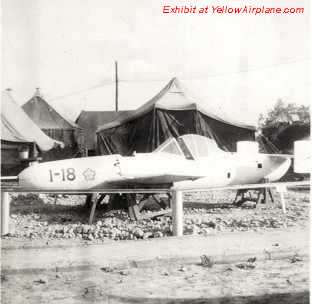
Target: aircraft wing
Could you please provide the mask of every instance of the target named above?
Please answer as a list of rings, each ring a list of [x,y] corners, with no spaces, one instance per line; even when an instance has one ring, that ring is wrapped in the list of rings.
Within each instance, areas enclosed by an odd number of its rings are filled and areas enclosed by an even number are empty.
[[[183,183],[185,182],[181,183],[178,182],[173,184],[172,190],[181,191],[194,192],[203,191],[224,190],[228,190],[251,189],[271,188],[275,188],[278,190],[285,190],[286,188],[297,187],[306,187],[310,188],[310,184],[311,182],[312,181],[308,180],[307,181],[289,182],[278,182],[266,183],[246,184],[232,185],[216,187],[198,186],[193,186],[193,188],[191,182],[188,183],[190,184]]]
[[[121,180],[115,181],[111,183],[105,183],[99,184],[92,189],[102,189],[108,187],[111,189],[117,188],[120,189],[134,189],[142,187],[153,188],[166,188],[168,189],[172,187],[173,183],[172,181],[177,181],[194,180],[198,178],[197,176],[191,176],[171,174],[155,175],[151,175],[143,177],[134,177],[128,176]]]

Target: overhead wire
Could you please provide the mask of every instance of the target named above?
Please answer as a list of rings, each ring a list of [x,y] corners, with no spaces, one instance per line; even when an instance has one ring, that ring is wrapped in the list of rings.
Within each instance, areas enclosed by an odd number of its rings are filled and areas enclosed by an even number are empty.
[[[253,72],[274,68],[287,65],[294,64],[301,62],[309,61],[311,58],[301,58],[293,60],[284,62],[276,63],[270,65],[258,67],[253,67],[236,71],[220,73],[215,74],[191,77],[192,78],[184,77],[180,77],[181,80],[201,80],[205,79],[214,78],[237,74]],[[114,84],[116,82],[113,80],[105,80],[96,85],[95,85],[79,90],[75,91],[59,96],[49,99],[52,101],[69,97],[87,92],[105,86]],[[130,79],[120,78],[118,81],[121,83],[126,83],[139,82],[144,83],[151,82],[163,82],[168,80],[168,78],[150,79]]]
[[[98,88],[103,87],[106,85],[110,85],[114,83],[114,81],[107,81],[109,80],[102,82],[99,84],[88,87],[80,90],[74,91],[71,92],[66,94],[54,97],[49,99],[49,101],[52,101],[69,97],[76,95],[77,95],[93,90]]]
[[[180,79],[183,80],[188,80],[205,79],[219,77],[230,75],[245,73],[268,69],[276,67],[281,66],[299,63],[300,62],[308,61],[311,59],[309,58],[303,58],[301,59],[297,59],[280,63],[275,63],[270,65],[258,67],[253,67],[246,69],[239,70],[230,72],[219,73],[207,75],[199,76],[194,76],[190,78],[181,77]],[[164,79],[120,79],[120,82],[154,82],[152,81],[158,82],[166,80]]]

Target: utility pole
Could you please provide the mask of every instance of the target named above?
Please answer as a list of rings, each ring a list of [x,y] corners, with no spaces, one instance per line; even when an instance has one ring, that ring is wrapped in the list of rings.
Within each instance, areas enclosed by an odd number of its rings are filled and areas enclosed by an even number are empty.
[[[115,111],[118,112],[118,64],[116,60],[115,63]]]

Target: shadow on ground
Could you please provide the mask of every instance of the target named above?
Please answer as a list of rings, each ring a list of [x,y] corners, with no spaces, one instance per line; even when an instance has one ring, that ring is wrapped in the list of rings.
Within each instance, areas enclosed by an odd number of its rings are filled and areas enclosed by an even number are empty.
[[[33,197],[30,195],[26,195],[28,196],[14,198],[12,199],[10,211],[11,215],[36,215],[40,216],[40,220],[48,222],[50,224],[58,223],[59,224],[70,224],[82,222],[87,222],[90,212],[90,210],[83,205],[79,204],[75,205],[67,205],[55,203],[44,203],[43,200],[37,197]]]
[[[107,300],[109,304],[112,300],[112,303],[116,303],[143,304],[160,304],[158,303],[167,304],[184,304],[188,303],[197,304],[228,304],[232,303],[237,304],[278,304],[302,304],[309,303],[309,291],[293,293],[284,293],[268,294],[256,296],[239,296],[227,297],[205,298],[174,299],[156,298],[150,298],[128,297],[123,297],[111,295],[107,295]]]
[[[35,195],[27,194],[26,196],[22,195],[17,197],[12,198],[10,211],[11,215],[25,215],[38,216],[40,221],[44,221],[50,224],[60,224],[65,225],[67,224],[88,223],[91,209],[91,207],[85,204],[85,196],[83,195],[79,196],[76,203],[72,205],[66,205],[67,196],[54,201],[54,197],[49,197],[49,202],[47,202]],[[105,204],[98,204],[96,210],[93,221],[94,223],[98,217],[104,217],[111,216],[107,209]],[[114,212],[114,217],[121,220],[124,220],[126,215],[121,212],[118,213]],[[122,208],[115,209],[111,212],[118,210],[126,210]]]

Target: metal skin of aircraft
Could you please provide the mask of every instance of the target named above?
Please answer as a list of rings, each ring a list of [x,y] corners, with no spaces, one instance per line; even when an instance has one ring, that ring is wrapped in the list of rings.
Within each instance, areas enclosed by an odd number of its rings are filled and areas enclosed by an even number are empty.
[[[184,189],[224,187],[235,185],[255,184],[265,180],[272,182],[279,180],[287,171],[291,164],[291,157],[284,155],[263,154],[258,152],[250,153],[248,151],[226,152],[220,149],[213,140],[199,135],[189,134],[169,139],[151,153],[135,153],[131,156],[111,155],[61,160],[35,164],[27,168],[19,174],[19,185],[23,188],[28,189],[49,191],[78,190],[84,189],[91,190],[128,189],[146,188],[147,189],[169,188]]]

